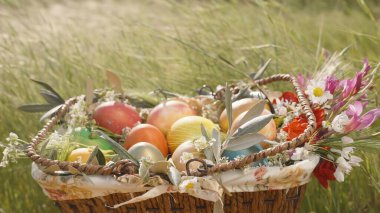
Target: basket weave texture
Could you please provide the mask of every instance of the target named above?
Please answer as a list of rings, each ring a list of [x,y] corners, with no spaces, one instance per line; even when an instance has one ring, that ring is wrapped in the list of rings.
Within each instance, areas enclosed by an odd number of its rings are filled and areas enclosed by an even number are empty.
[[[61,201],[55,202],[62,212],[213,212],[214,203],[199,199],[184,193],[167,193],[155,198],[133,204],[120,207],[116,209],[107,208],[105,204],[113,206],[113,205],[124,202],[132,198],[130,194],[111,194],[107,196],[88,199]],[[274,190],[254,192],[244,192],[232,193],[232,196],[224,195],[224,212],[296,212],[298,209],[305,191],[306,186],[305,185],[285,190]],[[251,163],[287,150],[302,146],[304,142],[308,140],[314,132],[316,127],[316,120],[308,101],[300,87],[296,78],[287,74],[278,74],[270,77],[253,82],[257,86],[279,81],[287,81],[292,84],[298,97],[299,101],[308,120],[308,126],[302,134],[290,141],[284,142],[275,146],[247,156],[239,160],[235,160],[228,163],[218,164],[211,168],[206,168],[203,172],[187,175],[199,176],[211,175],[215,173],[242,168]],[[122,160],[110,166],[104,166],[74,163],[52,160],[39,155],[36,151],[37,145],[41,142],[68,111],[71,105],[76,102],[76,98],[70,98],[60,110],[38,133],[32,140],[25,152],[28,157],[38,165],[45,167],[54,165],[59,167],[62,171],[68,171],[71,166],[84,174],[91,175],[114,175],[118,176],[126,174],[136,174],[138,169],[130,160]],[[132,196],[139,196],[137,192]]]
[[[95,212],[102,213],[166,213],[170,212],[185,213],[212,213],[214,204],[213,202],[203,200],[184,193],[167,193],[152,199],[132,204],[127,205],[114,209],[106,207],[105,204],[110,205],[115,205],[126,201],[132,198],[132,194],[111,194],[107,196],[89,199],[75,200],[57,201],[56,204],[63,213],[91,213]],[[285,213],[292,213],[297,212],[299,208],[306,189],[306,185],[301,186],[285,190],[276,190],[252,192],[246,192],[232,193],[232,196],[224,195],[224,209],[225,213]],[[133,193],[133,196],[141,195],[143,193]]]

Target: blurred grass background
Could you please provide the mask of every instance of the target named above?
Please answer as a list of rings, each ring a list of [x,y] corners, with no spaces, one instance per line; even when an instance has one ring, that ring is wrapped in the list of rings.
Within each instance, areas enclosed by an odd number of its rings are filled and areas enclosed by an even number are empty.
[[[298,0],[282,1],[141,1],[93,1],[0,0],[0,140],[4,140],[10,131],[16,132],[21,138],[28,139],[43,125],[38,122],[39,115],[23,113],[14,108],[21,104],[42,102],[37,87],[28,79],[32,78],[48,82],[66,98],[84,93],[86,79],[90,77],[98,88],[106,86],[104,70],[111,70],[122,77],[124,89],[148,92],[158,87],[189,94],[202,84],[216,85],[228,81],[235,81],[245,78],[241,72],[250,73],[269,58],[273,59],[267,74],[285,72],[296,73],[314,72],[321,62],[322,50],[338,51],[348,46],[352,46],[345,58],[352,72],[360,69],[362,59],[367,57],[372,64],[380,63],[380,6],[374,1],[353,0],[319,1]],[[323,189],[315,180],[309,185],[301,212],[377,212],[380,208],[380,164],[379,153],[372,154],[362,153],[366,160],[363,169],[355,169],[343,184],[332,183],[329,190]],[[30,162],[26,158],[16,165],[0,170],[0,212],[56,212],[53,202],[47,199],[30,175]],[[234,69],[216,58],[224,58],[233,64]]]

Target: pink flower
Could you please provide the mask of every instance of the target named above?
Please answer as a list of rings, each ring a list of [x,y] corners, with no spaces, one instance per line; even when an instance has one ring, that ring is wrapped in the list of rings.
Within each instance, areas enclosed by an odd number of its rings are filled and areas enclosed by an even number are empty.
[[[329,91],[331,94],[335,94],[334,93],[336,89],[339,85],[339,81],[336,77],[332,76],[328,76],[326,79],[326,81],[325,90]]]
[[[297,76],[297,80],[301,87],[305,88],[305,80],[302,74],[300,72]]]
[[[357,93],[360,91],[361,87],[365,85],[366,83],[363,79],[368,73],[371,68],[372,67],[368,64],[368,60],[366,59],[362,62],[364,63],[363,67],[361,71],[356,73],[355,77],[351,79],[342,80],[339,84],[339,88],[343,90],[342,91],[341,99],[344,99]]]
[[[364,104],[359,101],[357,101],[350,105],[349,105],[347,110],[336,116],[332,122],[332,128],[337,132],[342,133],[346,133],[350,132],[354,130],[360,130],[369,127],[379,116],[380,118],[380,108],[374,109],[369,111],[363,115],[361,116],[362,112],[366,105],[366,103]]]

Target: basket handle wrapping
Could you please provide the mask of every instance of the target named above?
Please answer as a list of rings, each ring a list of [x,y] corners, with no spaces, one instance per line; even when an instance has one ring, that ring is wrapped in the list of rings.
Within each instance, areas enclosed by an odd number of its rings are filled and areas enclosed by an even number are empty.
[[[277,74],[267,78],[261,79],[254,82],[259,85],[263,85],[278,81],[287,81],[291,82],[294,88],[304,112],[308,121],[308,125],[304,132],[297,137],[289,141],[281,143],[271,148],[266,149],[261,151],[257,153],[253,153],[239,160],[235,160],[230,162],[216,165],[207,170],[208,175],[219,172],[227,171],[233,169],[238,169],[250,164],[250,163],[258,161],[266,157],[275,155],[276,154],[299,146],[303,144],[314,132],[316,128],[316,119],[308,101],[305,97],[296,78],[288,74]]]
[[[71,106],[77,102],[75,97],[66,101],[54,117],[50,119],[31,141],[28,145],[25,151],[26,154],[32,161],[41,166],[46,167],[57,165],[61,170],[68,171],[71,167],[76,169],[80,172],[90,175],[112,175],[135,174],[138,170],[138,166],[130,160],[126,159],[119,161],[114,164],[105,166],[98,165],[84,164],[79,163],[54,160],[49,159],[39,155],[36,151],[36,146],[45,139],[49,131],[51,131],[55,125],[59,122],[68,111]],[[251,163],[262,159],[268,156],[272,156],[283,151],[296,147],[304,143],[313,133],[316,127],[316,120],[309,103],[301,90],[296,78],[288,74],[278,74],[270,77],[255,81],[256,84],[263,85],[278,81],[287,81],[292,82],[300,103],[308,120],[308,126],[302,134],[290,141],[285,142],[257,153],[254,153],[239,160],[232,161],[228,163],[219,164],[212,167],[201,173],[201,175],[207,175],[228,170],[241,168]]]

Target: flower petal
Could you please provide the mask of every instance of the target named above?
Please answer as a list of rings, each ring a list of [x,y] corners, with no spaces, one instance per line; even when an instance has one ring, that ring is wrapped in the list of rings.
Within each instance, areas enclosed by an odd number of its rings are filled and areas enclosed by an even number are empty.
[[[378,117],[380,117],[380,108],[378,108],[369,111],[361,117],[359,121],[360,123],[360,124],[357,129],[359,130],[362,129],[369,127],[374,122],[375,122]]]
[[[364,105],[359,101],[355,101],[354,103],[349,105],[347,110],[346,113],[347,115],[352,116],[357,115],[357,116],[361,115],[362,111],[363,111]]]
[[[349,144],[354,142],[354,141],[351,137],[345,136],[344,135],[341,139],[343,144]]]
[[[326,79],[326,81],[325,90],[331,92],[329,93],[334,94],[335,91],[339,84],[339,80],[336,77],[332,76],[328,76]]]
[[[368,73],[371,68],[371,66],[370,66],[367,58],[366,57],[363,61],[363,67],[362,71],[364,74],[364,76],[368,74]]]
[[[334,173],[334,176],[338,182],[344,182],[344,172],[340,170],[342,169],[339,168],[338,167]]]

